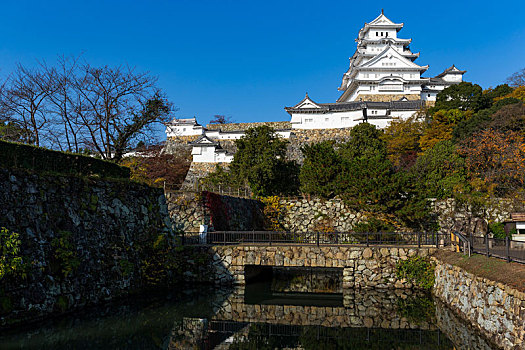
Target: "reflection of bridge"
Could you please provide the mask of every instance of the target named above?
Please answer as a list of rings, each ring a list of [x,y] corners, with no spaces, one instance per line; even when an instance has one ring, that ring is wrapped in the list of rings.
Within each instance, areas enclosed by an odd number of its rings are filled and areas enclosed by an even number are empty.
[[[178,346],[182,344],[200,344],[200,349],[228,349],[230,344],[237,342],[248,344],[267,344],[271,339],[271,344],[282,344],[290,348],[290,344],[301,345],[318,343],[331,345],[335,344],[358,345],[376,344],[383,348],[397,348],[398,344],[424,345],[433,348],[452,348],[450,341],[432,321],[434,306],[429,302],[429,310],[421,310],[421,304],[415,307],[421,316],[414,315],[413,310],[406,310],[400,300],[429,300],[420,293],[408,290],[386,291],[371,290],[364,293],[348,293],[340,297],[344,299],[344,306],[336,307],[326,306],[275,305],[245,304],[244,289],[238,289],[222,304],[210,319],[185,319],[182,328],[177,333],[184,336],[185,341],[179,337]]]
[[[435,329],[435,327],[426,320],[419,322],[415,322],[400,314],[399,300],[404,300],[408,298],[422,298],[423,294],[409,290],[393,290],[389,291],[369,290],[364,293],[353,291],[347,291],[341,296],[342,306],[289,305],[263,304],[247,304],[241,290],[237,290],[226,300],[212,318],[213,321],[225,321],[243,323],[262,323],[280,325],[313,326],[353,328],[365,327],[371,328],[410,329]]]

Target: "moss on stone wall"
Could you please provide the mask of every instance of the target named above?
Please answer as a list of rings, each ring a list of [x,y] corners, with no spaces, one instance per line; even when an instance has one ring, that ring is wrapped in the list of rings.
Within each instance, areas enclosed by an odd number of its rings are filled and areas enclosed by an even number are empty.
[[[127,181],[114,181],[68,176],[36,175],[25,171],[0,168],[0,226],[19,234],[20,249],[17,254],[28,267],[27,278],[2,278],[0,296],[5,307],[0,318],[0,326],[44,317],[48,315],[76,309],[143,290],[149,286],[146,276],[141,273],[140,264],[151,256],[150,242],[160,236],[175,243],[164,195],[162,190]],[[180,271],[169,272],[170,266],[165,266],[160,286],[171,285],[182,279]]]

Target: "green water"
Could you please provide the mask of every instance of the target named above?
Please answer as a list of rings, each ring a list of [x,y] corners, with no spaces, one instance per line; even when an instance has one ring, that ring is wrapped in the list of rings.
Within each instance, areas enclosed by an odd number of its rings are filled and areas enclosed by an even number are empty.
[[[83,311],[76,314],[25,328],[0,332],[0,349],[233,349],[427,349],[491,349],[489,345],[466,325],[458,321],[450,311],[427,295],[409,292],[381,291],[351,291],[347,293],[285,293],[273,290],[264,283],[250,285],[245,289],[210,289],[206,287],[188,288],[181,292],[155,296],[151,295],[129,301]]]

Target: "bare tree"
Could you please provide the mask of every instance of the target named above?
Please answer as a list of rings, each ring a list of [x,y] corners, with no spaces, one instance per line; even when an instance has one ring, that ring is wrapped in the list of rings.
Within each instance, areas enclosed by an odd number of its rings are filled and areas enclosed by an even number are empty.
[[[28,135],[25,141],[58,149],[74,152],[89,150],[104,159],[119,161],[126,150],[139,140],[151,141],[155,126],[168,120],[169,113],[173,110],[171,105],[161,91],[156,86],[157,78],[145,73],[138,73],[128,66],[108,67],[94,67],[74,57],[59,57],[57,66],[50,66],[43,62],[35,68],[29,69],[19,64],[0,90],[0,118],[24,130],[24,135]]]
[[[78,67],[78,59],[74,57],[68,57],[62,56],[58,58],[57,68],[50,68],[44,65],[41,67],[47,72],[54,69],[54,74],[56,89],[53,94],[50,95],[48,111],[51,118],[51,126],[48,131],[54,147],[63,150],[79,153],[83,145],[81,136],[84,129],[81,122],[78,111],[82,103],[79,98],[77,91],[73,88]]]
[[[46,104],[50,95],[54,93],[57,88],[55,84],[55,74],[54,70],[44,71],[36,69],[29,69],[18,63],[15,70],[8,78],[5,87],[0,92],[0,101],[1,107],[9,121],[21,126],[25,130],[25,134],[33,136],[34,142],[37,146],[41,144],[42,136],[41,132],[48,123],[48,118],[46,114]]]
[[[214,115],[213,119],[210,122],[210,124],[223,124],[232,123],[233,121],[231,118],[224,115]]]
[[[120,160],[125,150],[133,139],[148,132],[153,123],[168,121],[167,117],[171,110],[171,106],[161,92],[155,85],[157,79],[146,73],[135,73],[133,69],[127,66],[111,67],[95,67],[85,64],[81,69],[82,74],[76,78],[74,86],[82,105],[77,106],[82,125],[85,129],[85,138],[84,142],[104,159]]]
[[[516,72],[509,77],[508,77],[506,81],[510,86],[515,87],[521,86],[525,86],[525,68],[518,71]]]

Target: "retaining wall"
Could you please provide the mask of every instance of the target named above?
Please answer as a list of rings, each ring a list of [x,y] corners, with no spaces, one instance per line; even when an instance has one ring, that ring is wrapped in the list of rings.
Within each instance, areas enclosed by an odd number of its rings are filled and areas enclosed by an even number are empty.
[[[473,275],[461,268],[436,260],[434,294],[458,314],[480,330],[491,341],[505,349],[523,349],[525,345],[525,293],[519,291],[506,285]],[[484,348],[482,343],[478,348]]]
[[[264,220],[263,213],[263,207],[260,201],[244,198],[221,195],[209,192],[196,193],[192,192],[185,193],[167,192],[166,195],[170,216],[173,224],[178,230],[182,230],[186,232],[198,232],[201,225],[207,225],[210,230],[233,230],[237,231],[258,230],[263,229]]]
[[[22,171],[0,169],[0,226],[20,235],[21,247],[20,255],[28,266],[26,278],[3,278],[0,290],[0,324],[12,323],[41,318],[53,313],[60,313],[119,297],[142,289],[144,285],[141,267],[148,258],[145,254],[144,245],[162,236],[171,236],[171,227],[164,195],[161,190],[127,181],[109,181],[76,177],[35,175]]]

